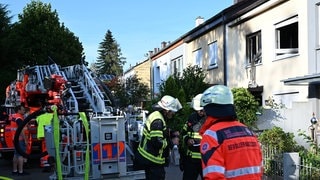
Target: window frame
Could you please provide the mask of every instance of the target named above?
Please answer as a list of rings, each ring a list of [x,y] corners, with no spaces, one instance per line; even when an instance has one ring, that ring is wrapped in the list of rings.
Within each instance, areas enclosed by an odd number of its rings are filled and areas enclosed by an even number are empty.
[[[216,41],[211,42],[213,43],[208,44],[208,69],[210,69],[218,67],[218,42]]]
[[[184,57],[180,56],[176,58],[171,60],[170,63],[171,75],[175,75],[175,73],[178,77],[182,76],[183,70],[182,64],[183,62],[183,58]]]
[[[199,48],[193,51],[194,64],[199,66],[201,69],[203,66],[202,67],[203,63],[203,55],[202,48]]]
[[[262,64],[262,39],[261,30],[258,31],[250,34],[249,33],[246,37],[246,47],[247,65],[250,66],[253,64],[253,60],[254,60],[254,65]],[[258,59],[256,60],[253,59],[257,59],[256,58]]]
[[[275,29],[275,58],[276,60],[290,57],[295,56],[299,54],[299,27],[298,16],[296,15],[274,25]],[[290,47],[280,48],[282,47],[280,46],[292,46]],[[280,36],[283,35],[287,35],[283,37]],[[288,38],[284,40],[283,38]],[[295,28],[293,30],[292,26],[293,27]],[[289,39],[289,44],[288,42]]]

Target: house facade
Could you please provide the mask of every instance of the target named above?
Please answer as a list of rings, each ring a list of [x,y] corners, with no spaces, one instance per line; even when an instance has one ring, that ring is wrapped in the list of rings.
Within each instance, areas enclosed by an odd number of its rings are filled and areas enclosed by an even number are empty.
[[[183,69],[190,65],[197,65],[203,68],[207,73],[206,82],[210,84],[223,84],[232,88],[241,87],[247,88],[256,97],[263,108],[263,113],[259,115],[258,128],[262,130],[278,126],[288,132],[293,132],[299,144],[307,145],[302,137],[298,137],[299,130],[304,131],[307,135],[311,135],[311,129],[315,129],[314,138],[320,142],[320,127],[316,123],[312,124],[310,119],[317,120],[320,116],[320,90],[319,86],[320,82],[320,0],[242,0],[227,8],[197,26],[173,42],[150,54],[151,68],[151,85],[152,93],[156,96],[159,91],[159,86],[171,75],[175,73],[182,73]]]
[[[314,115],[319,118],[319,111],[318,100],[310,97],[310,93],[314,93],[317,88],[310,86],[308,82],[302,83],[287,83],[287,81],[295,77],[311,74],[315,72],[313,64],[316,62],[316,46],[315,37],[317,37],[314,24],[318,21],[315,17],[318,2],[314,1],[288,0],[269,0],[231,21],[227,23],[227,34],[228,39],[226,47],[228,47],[227,58],[227,66],[228,72],[227,81],[227,85],[231,87],[247,87],[252,91],[256,90],[259,91],[257,95],[264,110],[259,118],[258,129],[268,129],[274,126],[279,126],[287,132],[294,132],[297,141],[301,144],[305,143],[302,137],[298,136],[299,129],[309,134],[310,120]]]
[[[150,62],[151,63],[149,59],[147,59],[143,61],[139,63],[138,63],[134,66],[129,68],[128,70],[124,72],[124,74],[122,78],[125,79],[129,78],[135,75],[137,76],[137,78],[141,79],[141,83],[142,83],[148,86],[149,90],[151,86]]]
[[[152,91],[153,89],[152,95],[153,99],[155,96],[156,98],[159,93],[159,89],[161,84],[171,75],[181,75],[184,68],[186,67],[185,63],[185,59],[186,44],[180,39],[178,39],[178,40],[163,47],[158,53],[151,54],[150,59],[151,57],[152,65],[151,69],[152,79]]]

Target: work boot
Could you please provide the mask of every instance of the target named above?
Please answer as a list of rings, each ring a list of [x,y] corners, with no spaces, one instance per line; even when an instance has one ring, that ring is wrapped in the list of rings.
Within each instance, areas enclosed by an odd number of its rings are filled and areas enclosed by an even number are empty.
[[[18,172],[18,176],[23,176],[30,175],[30,173],[23,171],[22,173]]]
[[[53,171],[52,170],[51,166],[47,166],[43,168],[42,172],[48,173]]]

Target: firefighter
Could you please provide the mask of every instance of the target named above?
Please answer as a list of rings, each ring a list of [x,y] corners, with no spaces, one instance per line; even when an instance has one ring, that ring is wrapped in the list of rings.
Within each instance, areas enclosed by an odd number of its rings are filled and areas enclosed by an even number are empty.
[[[200,131],[202,138],[200,145],[201,156],[202,160],[203,175],[204,179],[227,179],[238,180],[247,179],[256,180],[262,178],[262,158],[261,147],[255,134],[246,126],[238,121],[235,110],[232,91],[227,86],[221,85],[214,85],[203,92],[203,96],[201,98],[200,105],[204,108],[207,118]]]
[[[135,154],[134,164],[135,170],[141,169],[145,170],[145,175],[147,180],[161,180],[165,179],[165,171],[164,167],[169,165],[169,148],[168,144],[170,140],[169,134],[167,130],[166,123],[165,121],[171,119],[176,112],[182,108],[182,107],[178,99],[168,95],[164,95],[158,103],[153,106],[154,111],[148,117],[144,125],[143,134],[137,150]]]
[[[44,136],[45,138],[45,130],[44,130],[46,125],[50,125],[53,117],[53,113],[49,113],[47,112],[37,117],[36,120],[38,125],[37,130],[37,137],[39,140],[43,140],[41,142],[41,151],[43,152],[47,151],[46,142]],[[44,168],[43,169],[42,172],[52,172],[52,168],[49,162],[49,154],[46,155],[40,158],[40,167]]]
[[[13,166],[12,175],[17,175],[21,176],[28,175],[30,174],[24,171],[24,166],[25,158],[15,150],[13,160]],[[11,119],[11,127],[15,127],[17,129],[22,123],[24,119],[25,110],[24,106],[20,105],[19,105],[15,107],[15,114],[12,114]],[[26,129],[24,127],[20,134],[19,139],[19,144],[22,151],[26,152],[26,147],[28,143],[28,138],[25,133]]]
[[[206,117],[203,107],[200,107],[200,99],[203,94],[197,94],[193,99],[191,104],[194,111],[189,117],[187,121],[182,130],[181,135],[182,139],[180,149],[180,168],[183,172],[183,180],[197,180],[199,175],[202,178],[201,156],[200,151],[200,146],[201,136],[199,135],[199,131],[201,127],[204,122]]]

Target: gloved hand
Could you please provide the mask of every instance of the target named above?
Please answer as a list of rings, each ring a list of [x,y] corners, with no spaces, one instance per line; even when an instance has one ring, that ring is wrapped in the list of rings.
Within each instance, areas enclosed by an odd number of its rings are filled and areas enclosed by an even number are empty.
[[[184,171],[184,165],[183,158],[180,158],[179,161],[179,169],[182,171]]]

